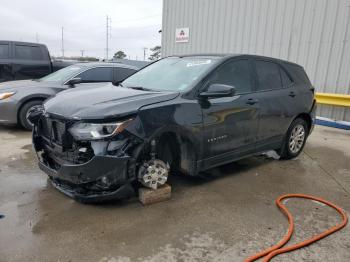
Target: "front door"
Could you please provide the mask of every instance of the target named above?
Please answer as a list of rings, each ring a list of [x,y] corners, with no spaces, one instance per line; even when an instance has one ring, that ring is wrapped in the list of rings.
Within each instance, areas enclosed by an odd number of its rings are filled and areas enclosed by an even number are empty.
[[[210,84],[223,84],[235,87],[236,91],[235,95],[232,97],[210,98],[206,101],[201,101],[203,118],[203,155],[202,168],[205,169],[217,165],[229,162],[238,157],[254,151],[255,144],[258,125],[258,105],[254,96],[254,80],[252,71],[252,65],[250,59],[233,59],[226,62],[213,72],[209,77],[209,79],[205,86],[203,92]]]

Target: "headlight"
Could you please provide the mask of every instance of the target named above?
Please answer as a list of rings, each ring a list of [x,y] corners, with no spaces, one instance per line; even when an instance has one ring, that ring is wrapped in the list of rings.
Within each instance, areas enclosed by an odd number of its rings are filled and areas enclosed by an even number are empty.
[[[81,122],[74,125],[69,129],[69,131],[76,140],[96,140],[105,138],[110,137],[123,131],[133,119],[129,119],[124,121],[112,123],[85,123]]]
[[[0,100],[3,100],[12,96],[16,93],[14,92],[6,92],[4,93],[0,93]]]

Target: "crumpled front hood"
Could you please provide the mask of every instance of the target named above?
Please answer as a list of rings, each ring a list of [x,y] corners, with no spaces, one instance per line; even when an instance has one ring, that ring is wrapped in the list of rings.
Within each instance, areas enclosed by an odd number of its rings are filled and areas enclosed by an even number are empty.
[[[60,87],[62,86],[58,83],[54,82],[43,82],[32,80],[20,80],[16,81],[9,81],[0,83],[0,92],[3,91],[16,91],[22,88],[41,87],[45,87],[43,88],[49,87],[53,87],[58,86],[56,87]]]
[[[135,113],[143,106],[170,100],[175,98],[180,94],[177,92],[152,92],[119,87],[110,84],[102,87],[90,88],[75,90],[68,90],[60,93],[45,103],[45,109],[46,113],[57,115],[69,119],[93,119],[95,120],[108,118],[121,117],[126,115]]]

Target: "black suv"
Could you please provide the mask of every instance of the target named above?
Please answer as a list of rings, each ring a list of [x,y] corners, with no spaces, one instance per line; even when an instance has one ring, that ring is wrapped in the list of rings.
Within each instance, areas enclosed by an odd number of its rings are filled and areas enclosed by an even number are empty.
[[[193,176],[204,170],[261,152],[275,149],[284,160],[295,157],[301,152],[314,124],[316,104],[314,98],[314,90],[303,68],[297,64],[275,59],[250,55],[191,55],[168,57],[146,67],[122,82],[118,87],[108,86],[96,89],[88,89],[77,92],[65,91],[47,101],[41,111],[32,112],[29,117],[35,125],[33,133],[33,143],[38,155],[40,168],[48,174],[54,186],[64,193],[81,201],[98,201],[131,196],[139,184],[155,189],[166,182],[169,172],[178,172]]]

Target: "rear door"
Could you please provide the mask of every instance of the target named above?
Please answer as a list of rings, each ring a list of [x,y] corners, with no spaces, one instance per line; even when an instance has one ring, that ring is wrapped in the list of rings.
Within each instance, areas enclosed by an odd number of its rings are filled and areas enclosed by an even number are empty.
[[[14,55],[13,64],[13,71],[15,80],[30,79],[37,79],[42,77],[51,73],[51,63],[50,58],[46,49],[39,45],[29,45],[25,44],[13,43],[13,57]]]
[[[257,60],[255,62],[255,69],[257,80],[257,90],[256,97],[259,103],[259,123],[257,141],[257,150],[272,149],[271,147],[277,147],[279,146],[288,127],[295,113],[294,105],[296,97],[296,94],[294,84],[291,78],[279,63],[268,60]]]
[[[8,81],[13,80],[12,70],[11,51],[11,47],[9,42],[1,41],[0,44],[0,82]]]
[[[201,101],[203,116],[203,134],[204,156],[205,159],[203,168],[208,168],[220,163],[230,162],[235,158],[248,153],[254,151],[258,124],[258,109],[255,100],[255,94],[254,92],[255,86],[252,68],[251,60],[247,59],[233,59],[226,62],[213,72],[210,76],[206,86],[213,84],[222,84],[234,86],[236,89],[236,94],[232,97],[210,98],[206,101]]]

